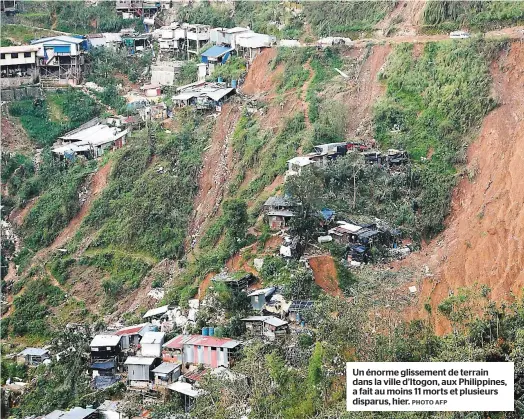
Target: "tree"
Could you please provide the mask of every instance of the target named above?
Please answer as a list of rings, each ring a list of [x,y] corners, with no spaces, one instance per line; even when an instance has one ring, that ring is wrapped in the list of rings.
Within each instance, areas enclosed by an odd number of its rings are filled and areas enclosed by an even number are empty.
[[[297,204],[295,215],[291,221],[291,226],[299,236],[307,241],[318,225],[318,212],[320,209],[320,199],[324,187],[320,173],[314,168],[308,167],[303,169],[301,175],[291,177],[286,183],[285,187],[287,192]]]
[[[223,208],[226,221],[228,236],[237,243],[245,239],[248,223],[247,206],[246,202],[240,199],[231,199],[224,202]]]

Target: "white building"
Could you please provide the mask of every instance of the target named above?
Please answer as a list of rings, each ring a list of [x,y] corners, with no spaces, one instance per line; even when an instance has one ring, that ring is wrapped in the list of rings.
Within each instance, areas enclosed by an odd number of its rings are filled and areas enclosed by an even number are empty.
[[[161,357],[162,351],[162,345],[164,344],[164,340],[165,332],[146,332],[140,342],[141,351],[141,355],[147,357],[151,356],[154,357]]]
[[[0,47],[1,87],[15,87],[22,84],[34,83],[38,80],[37,57],[38,46],[26,45],[18,46]]]

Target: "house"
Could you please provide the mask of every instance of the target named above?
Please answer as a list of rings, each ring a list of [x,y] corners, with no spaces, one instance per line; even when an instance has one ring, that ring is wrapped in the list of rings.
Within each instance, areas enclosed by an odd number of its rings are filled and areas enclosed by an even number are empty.
[[[135,54],[152,48],[151,38],[151,34],[138,34],[132,33],[134,34],[122,34],[122,40],[123,44],[128,51],[129,55],[133,55]]]
[[[19,363],[23,363],[29,366],[35,366],[39,365],[45,361],[45,360],[50,358],[48,349],[36,348],[26,348],[21,352],[17,355]]]
[[[116,10],[118,14],[122,16],[123,19],[144,18],[152,17],[161,9],[169,9],[172,0],[116,0]]]
[[[39,47],[37,54],[37,65],[39,69],[40,81],[43,83],[47,83],[64,85],[71,84],[75,85],[81,83],[85,61],[84,54],[88,49],[88,41],[82,37],[64,36],[59,36],[49,37],[31,41],[31,45]]]
[[[270,340],[274,340],[278,337],[284,337],[288,332],[288,322],[282,320],[276,317],[272,316],[251,316],[246,318],[241,319],[246,325],[247,330],[256,335],[264,336]]]
[[[99,406],[97,410],[99,415],[99,419],[130,419],[124,412],[124,404],[120,401],[106,400],[101,404]]]
[[[236,44],[236,40],[243,35],[254,33],[249,28],[245,27],[235,27],[233,28],[214,28],[210,30],[210,42],[216,45],[227,45],[235,49],[237,45]]]
[[[102,47],[109,48],[114,50],[118,50],[122,45],[122,37],[120,33],[100,33],[96,34],[87,34],[86,37],[88,39],[89,43],[92,48],[98,48]]]
[[[163,362],[152,371],[154,375],[154,385],[161,387],[166,387],[170,384],[176,382],[180,376],[181,372],[181,364],[169,362]]]
[[[287,227],[291,218],[295,215],[294,211],[297,205],[294,201],[284,196],[272,196],[267,199],[263,205],[263,210],[268,221],[270,229],[275,230],[279,230]]]
[[[110,126],[100,122],[97,117],[87,123],[74,130],[73,130],[58,138],[58,142],[52,150],[55,155],[61,159],[75,160],[77,156],[81,155],[88,159],[101,157],[106,151],[121,148],[126,142],[128,130]]]
[[[172,62],[168,61],[164,61],[162,62],[158,62],[154,65],[151,66],[151,84],[156,84],[162,86],[173,86],[185,62],[179,61]]]
[[[42,418],[46,419],[98,419],[98,414],[96,410],[91,408],[74,407],[70,410],[66,412],[60,410],[56,410],[47,415]]]
[[[298,259],[303,254],[304,248],[299,236],[289,237],[291,236],[285,236],[284,241],[280,247],[279,253],[283,258],[292,259],[290,258]]]
[[[230,97],[235,94],[235,89],[231,87],[227,87],[224,83],[218,83],[199,82],[177,88],[178,93],[174,96],[172,98],[174,106],[181,107],[188,106],[192,106],[198,109],[203,110],[211,109],[220,111],[223,103]]]
[[[142,338],[140,342],[140,350],[141,356],[146,357],[161,357],[162,353],[162,345],[164,344],[164,340],[165,332],[146,332]]]
[[[363,228],[362,226],[342,221],[338,221],[337,226],[333,228],[328,231],[329,235],[331,235],[334,241],[340,244],[347,244],[356,242],[358,239],[357,233]]]
[[[298,322],[302,321],[301,315],[304,311],[312,309],[314,305],[314,301],[304,300],[293,300],[290,305],[288,309],[288,314],[290,320]]]
[[[18,10],[18,6],[17,5],[19,1],[20,0],[0,0],[0,11],[6,14],[7,15],[15,14]]]
[[[125,327],[115,332],[114,334],[121,337],[121,348],[124,350],[128,349],[133,346],[137,346],[144,334],[150,330],[151,323],[144,323],[142,324]]]
[[[129,356],[124,363],[128,372],[128,384],[132,387],[148,388],[152,380],[153,376],[152,371],[160,362],[156,357],[147,357]]]
[[[258,311],[263,309],[266,303],[276,291],[276,286],[267,288],[256,290],[247,295],[250,297],[252,309]]]
[[[166,362],[178,362],[184,364],[202,364],[206,366],[214,368],[220,366],[230,367],[240,348],[241,342],[228,338],[221,338],[198,335],[179,335],[163,345],[163,360]]]
[[[94,337],[90,344],[91,354],[90,352],[91,363],[90,367],[92,371],[92,376],[95,377],[99,375],[104,376],[113,376],[116,372],[118,368],[118,364],[121,360],[122,355],[121,348],[121,336],[115,335],[101,334]]]
[[[210,34],[211,26],[207,25],[197,24],[182,24],[185,34],[185,48],[189,59],[189,54],[200,55],[200,50],[205,44],[209,42],[210,38]]]
[[[288,165],[288,169],[286,173],[286,177],[291,176],[297,175],[301,175],[303,168],[313,164],[314,162],[310,156],[299,156],[291,159],[287,161]]]
[[[37,82],[39,78],[39,74],[37,66],[37,53],[40,47],[32,45],[17,46],[0,47],[0,74],[1,72],[0,84],[1,88],[16,87],[23,84],[32,84]]]
[[[145,96],[148,97],[157,97],[161,95],[162,93],[160,84],[156,83],[152,83],[148,84],[142,85],[140,89],[143,91]]]
[[[235,49],[231,47],[221,46],[213,46],[201,54],[201,62],[208,65],[209,74],[212,74],[216,65],[221,65],[225,63],[230,56],[232,51]]]
[[[186,413],[191,411],[195,403],[195,399],[199,397],[205,393],[200,389],[192,384],[187,382],[177,381],[167,386],[168,389],[180,395]]]
[[[240,289],[245,289],[252,283],[255,278],[251,273],[243,271],[232,272],[230,273],[225,270],[211,278],[211,281],[223,283],[231,288]]]
[[[144,315],[143,318],[152,320],[155,319],[157,320],[162,318],[168,311],[169,309],[169,305],[164,305],[166,306],[163,306],[148,310]]]
[[[243,33],[236,37],[236,49],[247,59],[251,61],[266,48],[270,47],[276,43],[276,37],[270,35],[262,34],[252,32],[250,33]]]

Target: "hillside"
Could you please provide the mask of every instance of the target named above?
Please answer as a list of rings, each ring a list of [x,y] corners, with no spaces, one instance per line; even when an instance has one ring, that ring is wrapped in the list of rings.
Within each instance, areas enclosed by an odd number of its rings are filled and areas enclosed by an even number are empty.
[[[330,3],[261,2],[181,5],[157,15],[158,21],[178,18],[212,26],[250,25],[254,30],[300,41],[300,47],[263,47],[251,63],[238,53],[207,76],[208,86],[220,78],[238,87],[207,108],[198,100],[183,102],[176,87],[195,81],[200,57],[176,56],[184,62],[174,86],[164,86],[155,101],[165,104],[166,114],[149,119],[127,104],[130,95],[145,98],[151,70],[160,46],[157,38],[146,52],[104,49],[86,52],[85,80],[98,83],[97,89],[72,87],[44,89],[42,99],[15,99],[2,106],[2,304],[1,339],[7,353],[18,354],[22,348],[50,346],[51,353],[66,353],[63,363],[30,369],[2,359],[2,375],[27,380],[29,390],[17,397],[12,407],[16,418],[115,399],[128,404],[131,414],[162,418],[184,413],[185,406],[161,391],[148,407],[126,378],[106,389],[93,389],[89,342],[93,334],[112,334],[122,327],[144,323],[148,310],[165,306],[165,314],[147,316],[170,340],[180,334],[203,335],[213,329],[216,338],[242,341],[242,349],[227,371],[250,379],[226,381],[208,374],[195,386],[205,388],[189,416],[201,418],[301,418],[346,417],[344,377],[345,361],[514,361],[516,366],[516,412],[501,417],[514,419],[524,412],[523,314],[524,166],[524,49],[522,45],[524,10],[518,2],[500,2],[500,10],[491,3],[430,1],[335,2]],[[9,43],[24,43],[37,27],[86,33],[101,29],[115,31],[129,23],[108,6],[46,2],[40,10],[32,3],[11,21]],[[115,145],[96,158],[52,154],[54,140],[95,117],[104,118],[118,114],[143,122],[132,126],[124,144]],[[275,316],[286,324],[286,332],[270,340],[246,326],[246,318],[262,314]],[[317,45],[318,38],[343,35],[355,40],[349,45]],[[298,156],[312,160],[290,176],[288,161]],[[184,361],[179,370],[189,376],[210,369]],[[449,39],[449,30],[468,29],[474,34],[467,39]],[[248,293],[267,293],[261,309]],[[315,148],[335,145],[336,154],[314,152]],[[263,204],[276,195],[279,203],[268,209]],[[287,242],[290,255],[283,258],[279,248]],[[74,23],[75,15],[86,17],[84,23]],[[431,412],[408,417],[438,417]]]

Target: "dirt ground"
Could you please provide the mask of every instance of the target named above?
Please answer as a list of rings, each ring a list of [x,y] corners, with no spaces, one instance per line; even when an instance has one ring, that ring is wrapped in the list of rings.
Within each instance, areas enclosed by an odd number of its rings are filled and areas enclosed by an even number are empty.
[[[391,47],[386,45],[375,45],[369,53],[367,47],[357,48],[350,50],[349,57],[354,59],[355,65],[351,70],[352,77],[349,80],[345,81],[346,85],[340,93],[334,95],[334,100],[343,103],[346,107],[346,126],[347,138],[371,139],[373,135],[372,124],[372,114],[373,106],[378,98],[384,94],[385,88],[378,80],[378,74],[385,63],[391,51]]]
[[[417,29],[422,22],[423,14],[426,2],[425,0],[411,0],[409,1],[398,1],[393,11],[376,25],[377,30],[375,33],[376,36],[384,36],[388,29],[393,28],[395,29],[395,33],[399,35],[416,35]]]
[[[2,115],[1,120],[1,139],[3,152],[11,152],[26,153],[30,154],[34,153],[34,145],[24,130],[19,123],[17,123],[15,119]]]
[[[323,255],[321,256],[310,257],[308,260],[310,266],[313,271],[313,276],[316,284],[322,288],[327,294],[334,296],[342,296],[342,293],[338,285],[338,278],[335,264],[333,258],[329,255]]]
[[[468,149],[468,165],[477,172],[472,182],[466,177],[461,180],[453,195],[452,210],[445,231],[420,252],[409,257],[406,263],[427,270],[431,276],[427,276],[421,283],[420,305],[413,312],[414,316],[425,316],[422,306],[428,297],[435,308],[451,291],[456,292],[458,288],[477,284],[485,284],[491,288],[490,297],[497,301],[511,301],[514,295],[520,295],[524,282],[524,97],[522,89],[524,85],[524,73],[522,66],[524,59],[524,46],[514,42],[508,55],[504,53],[492,64],[493,89],[500,105],[485,117],[478,138]],[[449,324],[438,314],[435,320],[437,333],[447,333],[450,329]]]
[[[231,178],[230,174],[233,168],[233,151],[229,141],[241,113],[241,109],[234,104],[230,103],[224,105],[221,112],[216,121],[211,140],[211,144],[204,154],[202,167],[198,183],[198,193],[193,204],[194,212],[190,225],[189,232],[190,239],[194,236],[197,241],[201,232],[205,231],[205,227],[211,217],[215,215],[227,190],[228,183]]]
[[[111,161],[97,171],[92,177],[89,184],[89,192],[88,197],[82,206],[78,214],[71,220],[66,228],[59,234],[50,247],[52,249],[56,249],[62,247],[73,237],[81,223],[91,208],[93,202],[101,193],[107,184],[112,165]]]

